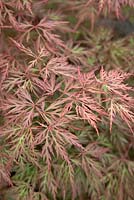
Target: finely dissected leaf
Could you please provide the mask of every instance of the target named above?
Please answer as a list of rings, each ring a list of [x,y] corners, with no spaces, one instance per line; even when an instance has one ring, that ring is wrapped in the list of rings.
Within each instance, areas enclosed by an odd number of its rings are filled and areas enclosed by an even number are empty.
[[[6,113],[8,119],[9,118],[10,123],[12,122],[16,123],[18,121],[19,123],[19,121],[23,122],[23,126],[25,127],[29,126],[32,122],[32,120],[35,114],[34,113],[35,105],[32,99],[31,98],[30,93],[29,95],[28,91],[21,89],[18,93],[16,98],[12,96],[10,96],[10,98],[3,103],[3,109]]]
[[[98,3],[99,10],[101,13],[104,8],[104,11],[107,7],[109,12],[110,10],[112,13],[112,10],[114,10],[118,18],[119,17],[121,16],[121,6],[126,5],[130,5],[128,6],[134,7],[134,5],[133,1],[129,0],[113,0],[115,1],[110,0],[106,1],[108,0],[100,0],[96,3]],[[90,0],[86,3],[90,6],[90,4],[94,2],[94,0]]]
[[[69,145],[73,145],[77,148],[81,149],[82,150],[83,148],[79,142],[77,137],[68,131],[66,129],[62,128],[62,123],[64,126],[64,121],[59,119],[58,121],[48,126],[46,126],[42,124],[40,124],[39,131],[36,136],[34,144],[37,145],[44,143],[44,144],[42,147],[42,155],[46,161],[49,168],[50,166],[51,161],[55,156],[59,157],[59,156],[63,159],[70,165],[70,162],[67,151],[65,147],[65,146]],[[56,156],[55,153],[55,151],[56,152]]]
[[[112,124],[117,114],[118,113],[123,120],[123,121],[127,123],[127,124],[133,133],[132,129],[133,117],[133,113],[134,103],[133,98],[127,95],[128,90],[129,91],[133,91],[133,88],[124,83],[124,79],[128,79],[127,78],[132,75],[128,73],[119,72],[114,70],[108,73],[104,72],[103,67],[100,72],[100,80],[97,81],[102,84],[102,89],[105,93],[104,100],[103,98],[103,102],[107,102],[109,117],[110,115],[110,131],[112,128]]]
[[[96,200],[132,200],[134,195],[134,137],[132,133],[134,129],[134,98],[133,63],[134,53],[133,36],[134,28],[133,23],[134,15],[132,10],[134,3],[130,0],[91,0],[75,1],[21,0],[0,0],[0,115],[0,198],[5,199],[28,200],[85,200],[89,199]],[[123,13],[128,20],[123,20]]]
[[[38,77],[33,78],[34,83],[32,84],[36,85],[37,88],[41,89],[41,92],[42,90],[45,94],[46,95],[54,95],[54,93],[60,89],[62,82],[61,83],[57,83],[56,81],[56,77],[55,74],[51,74],[48,81],[47,79],[41,80],[37,78]]]
[[[65,57],[57,58],[59,57],[55,58],[54,58],[50,60],[47,64],[46,68],[45,69],[49,74],[50,72],[55,74],[57,75],[61,75],[74,78],[76,73],[77,69],[75,66],[71,65],[68,63],[66,58]]]

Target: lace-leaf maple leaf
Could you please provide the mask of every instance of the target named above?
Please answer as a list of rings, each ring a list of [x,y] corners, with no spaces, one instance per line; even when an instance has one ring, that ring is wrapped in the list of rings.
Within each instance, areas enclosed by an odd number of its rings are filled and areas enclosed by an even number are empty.
[[[25,128],[26,127],[29,126],[32,122],[32,120],[35,115],[34,108],[35,110],[35,105],[32,99],[31,98],[30,94],[26,90],[20,89],[15,98],[14,96],[7,97],[7,99],[3,101],[2,105],[4,113],[8,120],[7,119],[7,123],[14,123],[12,124],[19,122],[17,123],[21,122]]]
[[[127,85],[125,82],[132,74],[121,71],[116,70],[112,70],[107,73],[102,67],[100,73],[100,78],[96,80],[101,84],[102,90],[104,93],[103,100],[101,101],[106,102],[108,111],[110,118],[110,130],[112,129],[112,125],[113,121],[114,120],[117,113],[118,113],[121,118],[126,122],[132,132],[131,124],[134,122],[133,108],[134,110],[134,101],[132,97],[127,94],[131,91],[133,91],[133,88]]]
[[[103,12],[102,11],[107,9],[109,12],[115,11],[117,17],[120,17],[121,15],[121,10],[122,6],[127,5],[131,7],[134,7],[134,2],[130,0],[99,0],[97,3],[99,8],[99,12]],[[95,2],[95,0],[89,0],[87,3],[87,5],[89,5],[93,2]]]

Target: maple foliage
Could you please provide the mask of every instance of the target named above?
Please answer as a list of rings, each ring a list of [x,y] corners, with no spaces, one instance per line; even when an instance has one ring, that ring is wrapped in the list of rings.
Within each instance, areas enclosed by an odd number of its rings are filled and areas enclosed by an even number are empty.
[[[15,193],[14,199],[36,200],[79,199],[90,199],[94,200],[103,199],[110,200],[112,194],[114,199],[127,200],[133,198],[133,172],[134,166],[132,153],[134,146],[133,140],[134,126],[134,103],[133,96],[134,88],[131,79],[133,79],[133,70],[130,69],[132,58],[129,54],[122,58],[122,55],[126,54],[133,49],[133,42],[131,37],[115,41],[112,41],[112,32],[103,30],[99,32],[89,32],[88,28],[83,27],[84,20],[90,19],[91,30],[95,24],[97,9],[102,13],[106,9],[111,12],[114,10],[118,18],[121,13],[121,7],[125,5],[134,6],[132,1],[119,0],[117,1],[72,1],[65,2],[55,1],[52,2],[48,1],[16,0],[6,1],[0,0],[0,27],[1,31],[0,42],[0,117],[0,196],[6,182],[6,191],[3,198],[9,199]],[[68,13],[72,14],[72,10],[77,12],[70,25],[67,21]],[[123,68],[128,62],[127,71]],[[75,17],[77,17],[76,25],[71,25],[75,22]],[[110,61],[106,59],[108,55],[111,58]],[[125,47],[126,42],[128,44],[130,48]],[[124,53],[120,50],[123,45]],[[122,66],[122,59],[126,63]],[[79,27],[82,32],[77,31]]]

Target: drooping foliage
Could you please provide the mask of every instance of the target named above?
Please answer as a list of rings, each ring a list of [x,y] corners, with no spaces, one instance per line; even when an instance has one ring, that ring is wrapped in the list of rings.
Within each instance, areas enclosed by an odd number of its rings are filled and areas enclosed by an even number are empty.
[[[3,199],[22,200],[68,200],[72,199],[76,200],[86,200],[90,199],[95,200],[132,200],[134,195],[134,111],[134,93],[133,71],[134,46],[133,33],[121,38],[115,31],[106,27],[97,26],[97,20],[102,17],[121,18],[129,15],[131,21],[133,22],[134,18],[133,13],[130,12],[134,5],[133,1],[117,0],[64,1],[56,0],[49,1],[47,0],[38,1],[30,0],[0,0],[0,99],[0,194]]]

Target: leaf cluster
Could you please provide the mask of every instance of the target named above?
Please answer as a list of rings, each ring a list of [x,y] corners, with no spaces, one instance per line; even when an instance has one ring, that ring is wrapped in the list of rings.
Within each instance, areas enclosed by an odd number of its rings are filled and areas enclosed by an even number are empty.
[[[0,0],[0,26],[1,32],[0,41],[0,120],[0,193],[3,199],[24,200],[56,200],[61,199],[68,200],[72,199],[113,200],[133,200],[134,190],[134,164],[133,160],[134,142],[134,129],[133,70],[131,70],[133,58],[133,48],[134,42],[131,36],[122,39],[113,39],[113,32],[106,29],[93,29],[95,17],[98,7],[100,12],[104,14],[104,8],[111,12],[113,9],[118,17],[122,5],[126,5],[134,6],[130,1],[97,1],[66,1],[54,1],[10,0],[12,1]],[[87,17],[91,24],[87,24]],[[75,10],[76,16],[72,15]]]

